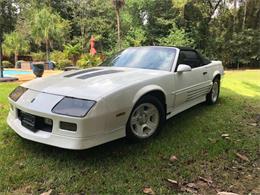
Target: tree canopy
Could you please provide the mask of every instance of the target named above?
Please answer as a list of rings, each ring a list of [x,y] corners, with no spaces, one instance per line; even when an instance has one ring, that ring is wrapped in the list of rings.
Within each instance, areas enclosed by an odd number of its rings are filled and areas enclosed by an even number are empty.
[[[16,31],[4,35],[4,40],[3,49],[5,53],[5,54],[10,55],[14,54],[15,58],[15,64],[18,60],[18,55],[23,52],[27,52],[29,49],[29,41],[20,33]]]
[[[119,50],[118,44],[118,40],[121,39],[121,47],[125,48],[130,46],[153,45],[182,46],[188,46],[199,50],[210,58],[215,59],[222,60],[225,66],[234,68],[246,66],[259,67],[260,57],[259,43],[260,29],[260,0],[254,0],[147,0],[106,1],[100,0],[57,0],[53,1],[47,0],[24,0],[10,1],[0,0],[0,20],[1,28],[0,36],[4,33],[12,31],[16,27],[16,31],[23,31],[29,41],[32,52],[38,52],[46,50],[48,59],[49,51],[57,50],[63,51],[64,45],[71,46],[80,45],[81,53],[88,53],[89,49],[89,40],[93,34],[95,38],[97,51],[107,56]],[[74,55],[74,64],[76,59]]]

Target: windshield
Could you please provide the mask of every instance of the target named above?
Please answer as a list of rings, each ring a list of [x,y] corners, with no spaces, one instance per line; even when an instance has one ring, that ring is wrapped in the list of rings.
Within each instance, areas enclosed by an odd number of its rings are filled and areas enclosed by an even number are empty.
[[[133,68],[152,69],[157,70],[161,70],[170,71],[171,69],[174,58],[175,58],[176,50],[175,48],[151,47],[140,47],[138,48],[129,48],[118,53],[114,56],[110,58],[103,62],[100,66],[126,67]]]

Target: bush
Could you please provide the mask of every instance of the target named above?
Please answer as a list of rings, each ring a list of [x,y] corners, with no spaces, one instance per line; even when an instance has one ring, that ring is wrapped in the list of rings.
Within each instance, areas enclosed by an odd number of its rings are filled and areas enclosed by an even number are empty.
[[[14,66],[11,62],[7,61],[2,61],[2,64],[4,68],[14,68]]]
[[[50,58],[55,64],[59,63],[59,61],[66,60],[68,60],[68,57],[66,53],[61,51],[53,51],[52,53],[51,51]]]
[[[39,52],[37,53],[31,53],[31,55],[33,59],[33,61],[45,61],[46,59],[45,53],[43,52]]]
[[[82,55],[80,59],[77,62],[77,66],[81,68],[86,68],[95,66],[99,65],[102,61],[100,56],[99,55],[95,55],[85,54],[86,55]]]
[[[67,54],[65,52],[59,51],[55,51],[51,52],[50,58],[54,63],[58,69],[63,69],[67,66],[71,66],[72,63],[71,62],[68,58]]]
[[[66,59],[62,60],[60,60],[56,63],[56,67],[61,70],[63,70],[65,67],[72,66],[72,62],[70,60]]]

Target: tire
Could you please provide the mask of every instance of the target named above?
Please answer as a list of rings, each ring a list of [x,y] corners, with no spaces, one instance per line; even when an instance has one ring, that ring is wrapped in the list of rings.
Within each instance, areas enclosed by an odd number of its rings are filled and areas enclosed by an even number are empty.
[[[142,141],[152,137],[156,135],[160,132],[163,122],[164,123],[166,115],[165,114],[165,110],[163,104],[156,97],[149,95],[143,97],[137,102],[133,108],[128,120],[126,127],[126,137],[131,140],[134,141]]]
[[[207,95],[206,98],[206,103],[210,105],[211,105],[215,104],[218,100],[220,91],[220,79],[218,78],[216,78],[213,80],[213,84],[211,90]]]

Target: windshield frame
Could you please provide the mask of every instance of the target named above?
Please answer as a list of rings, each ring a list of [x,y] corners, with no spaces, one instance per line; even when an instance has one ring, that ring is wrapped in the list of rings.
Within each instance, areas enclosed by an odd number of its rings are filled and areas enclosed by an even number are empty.
[[[179,49],[175,47],[159,46],[145,46],[141,47],[131,47],[121,50],[118,52],[117,52],[110,57],[108,58],[98,66],[103,67],[110,67],[127,68],[133,68],[139,69],[150,70],[163,71],[172,72],[173,68],[174,65],[177,61],[179,50]],[[112,66],[106,65],[107,60],[108,61],[111,61],[119,55],[119,54],[128,49],[132,49],[130,48],[159,48],[164,49],[169,48],[167,49],[172,49],[174,54],[171,58],[170,63],[169,61],[169,66],[167,70],[165,69],[157,69],[147,68],[137,67],[119,66]]]

